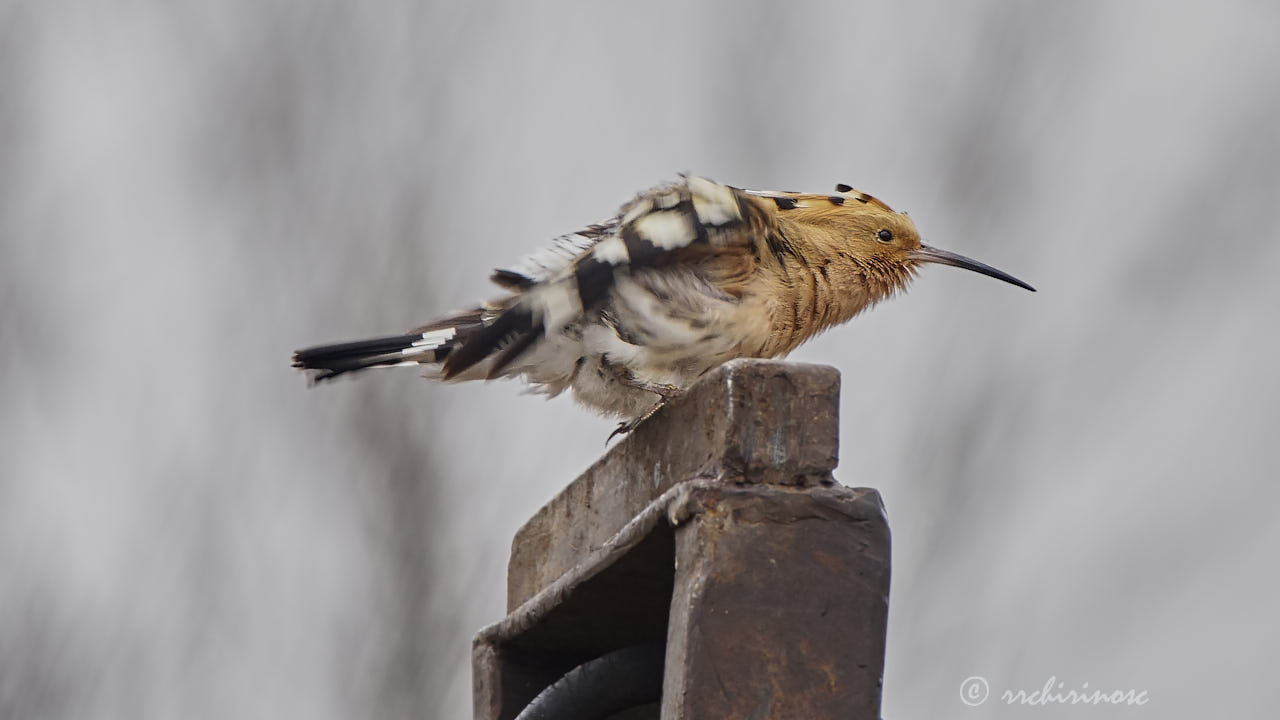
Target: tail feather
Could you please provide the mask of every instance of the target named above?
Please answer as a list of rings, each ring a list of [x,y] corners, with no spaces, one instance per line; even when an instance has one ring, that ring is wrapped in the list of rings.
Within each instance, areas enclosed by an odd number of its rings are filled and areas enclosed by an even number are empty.
[[[414,342],[422,339],[421,335],[400,335],[311,347],[296,351],[293,356],[293,367],[309,371],[316,371],[312,378],[316,382],[330,379],[348,372],[374,367],[398,365],[407,362],[417,362],[425,358],[411,357],[409,353],[414,347]],[[425,361],[433,362],[434,358]]]
[[[483,310],[478,309],[459,314],[401,335],[395,335],[356,341],[322,345],[296,351],[293,355],[293,367],[309,372],[313,382],[326,381],[346,373],[377,367],[391,367],[405,365],[429,365],[441,363],[469,336],[483,327]]]

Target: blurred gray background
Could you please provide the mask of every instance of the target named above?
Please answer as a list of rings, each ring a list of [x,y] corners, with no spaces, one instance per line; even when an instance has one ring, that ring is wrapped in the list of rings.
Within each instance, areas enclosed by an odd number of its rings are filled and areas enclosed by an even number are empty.
[[[1035,295],[956,269],[927,268],[911,292],[804,347],[792,357],[843,371],[841,482],[880,488],[894,529],[894,578],[884,708],[885,717],[1258,717],[1280,706],[1280,522],[1279,394],[1280,8],[1272,2],[1046,2],[745,4],[340,2],[336,0],[6,2],[0,5],[0,710],[2,718],[469,718],[471,635],[502,615],[506,553],[518,524],[601,453],[613,423],[560,401],[522,397],[514,384],[437,387],[396,371],[309,391],[288,366],[289,351],[305,344],[399,331],[492,293],[486,274],[559,234],[605,217],[635,192],[687,170],[741,186],[819,191],[846,181],[911,212],[929,242],[988,261],[1037,285]],[[1005,688],[1035,690],[1053,675],[1070,686],[1147,690],[1143,708],[1001,707],[994,696]],[[972,674],[987,677],[994,698],[977,710],[960,703],[959,684]]]

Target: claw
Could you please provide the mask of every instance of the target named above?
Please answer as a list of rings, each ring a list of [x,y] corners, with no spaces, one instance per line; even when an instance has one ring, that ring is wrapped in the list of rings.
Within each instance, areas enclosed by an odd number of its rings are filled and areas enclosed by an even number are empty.
[[[628,434],[631,432],[643,422],[651,417],[659,411],[665,404],[666,400],[662,399],[640,416],[628,421],[621,422],[609,436],[606,440],[606,447],[615,436]]]
[[[615,436],[628,434],[635,428],[635,421],[627,421],[625,422],[620,422],[616,428],[609,435],[606,440],[606,448]]]

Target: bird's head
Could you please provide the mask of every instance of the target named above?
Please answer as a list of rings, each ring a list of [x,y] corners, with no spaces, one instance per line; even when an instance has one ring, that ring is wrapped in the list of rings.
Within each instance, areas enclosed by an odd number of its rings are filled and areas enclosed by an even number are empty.
[[[837,194],[829,198],[829,223],[839,226],[839,234],[853,256],[868,267],[901,268],[913,274],[920,265],[934,263],[967,269],[1033,291],[1032,286],[1000,270],[970,258],[924,244],[912,219],[905,213],[895,211],[878,199],[841,184],[837,189]]]

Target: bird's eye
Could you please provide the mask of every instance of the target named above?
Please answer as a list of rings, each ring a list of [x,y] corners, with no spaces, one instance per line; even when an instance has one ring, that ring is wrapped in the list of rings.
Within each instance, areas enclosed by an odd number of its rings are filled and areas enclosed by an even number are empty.
[[[877,233],[878,239],[882,242],[887,243],[891,243],[893,239],[893,235],[892,232],[886,229],[882,229]]]

